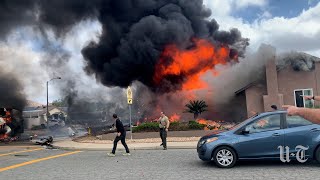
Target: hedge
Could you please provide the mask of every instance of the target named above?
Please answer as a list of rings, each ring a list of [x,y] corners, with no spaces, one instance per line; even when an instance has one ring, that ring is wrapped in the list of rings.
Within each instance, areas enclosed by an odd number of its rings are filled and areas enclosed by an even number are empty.
[[[155,132],[159,131],[159,124],[155,122],[145,122],[147,123],[143,123],[137,126],[138,127],[133,127],[132,131],[135,132]]]
[[[170,123],[169,130],[170,131],[179,131],[196,130],[203,130],[206,125],[202,124],[197,123],[199,122],[194,121],[190,121],[188,122],[174,122]],[[155,122],[148,122],[140,124],[136,127],[133,128],[133,132],[158,132],[159,130],[159,123]]]

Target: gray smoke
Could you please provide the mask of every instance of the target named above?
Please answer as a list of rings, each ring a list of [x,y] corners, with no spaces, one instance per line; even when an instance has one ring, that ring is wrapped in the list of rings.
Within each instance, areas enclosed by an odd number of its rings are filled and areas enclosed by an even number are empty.
[[[0,72],[0,107],[9,108],[13,108],[18,110],[22,110],[26,104],[26,100],[23,87],[22,87],[20,83],[14,75],[10,73],[4,73]]]
[[[301,52],[300,52],[292,51],[294,52],[290,52],[284,53],[282,54],[277,57],[277,67],[278,69],[282,69],[288,66],[290,66],[296,71],[310,71],[314,70],[315,66],[315,62],[319,62],[320,60],[320,58]]]
[[[126,87],[136,80],[141,82],[150,88],[154,90],[162,92],[167,90],[155,85],[152,78],[154,74],[155,68],[160,55],[166,45],[171,44],[175,44],[182,49],[186,49],[193,46],[192,38],[204,38],[216,45],[227,45],[235,47],[239,51],[239,55],[244,55],[245,48],[248,44],[248,39],[241,37],[241,33],[236,29],[231,29],[230,32],[224,31],[219,31],[219,26],[215,20],[208,21],[207,18],[211,15],[211,11],[204,6],[202,0],[115,0],[95,0],[91,1],[81,0],[71,0],[67,1],[59,0],[52,1],[30,0],[23,1],[15,0],[5,0],[0,3],[0,17],[3,17],[0,22],[0,27],[6,27],[2,29],[4,35],[9,32],[13,28],[21,26],[29,26],[39,27],[40,31],[44,31],[44,29],[52,29],[59,37],[63,36],[76,24],[85,19],[98,19],[103,28],[99,42],[92,42],[81,51],[87,62],[86,72],[95,76],[104,86],[115,86]],[[183,79],[178,83],[182,84],[186,74],[181,74],[176,77],[165,77],[166,81],[171,83],[172,85],[177,84],[176,79]],[[175,88],[169,90],[177,90],[178,86],[174,85]]]

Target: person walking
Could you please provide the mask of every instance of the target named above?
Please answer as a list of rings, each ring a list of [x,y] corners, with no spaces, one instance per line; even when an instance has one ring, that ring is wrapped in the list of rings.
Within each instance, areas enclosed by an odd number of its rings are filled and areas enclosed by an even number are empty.
[[[126,136],[126,132],[122,122],[121,121],[118,117],[117,114],[113,114],[113,118],[115,121],[117,131],[117,135],[114,141],[114,143],[113,148],[111,153],[108,153],[108,156],[114,157],[115,155],[116,150],[118,141],[122,141],[121,142],[124,147],[126,151],[126,153],[122,155],[128,156],[131,155],[128,147],[125,141]]]
[[[166,137],[167,139],[167,134],[170,123],[168,118],[162,111],[161,113],[161,117],[159,119],[160,136],[160,137],[162,141],[162,144],[159,146],[163,146],[163,150],[167,150],[167,142]]]

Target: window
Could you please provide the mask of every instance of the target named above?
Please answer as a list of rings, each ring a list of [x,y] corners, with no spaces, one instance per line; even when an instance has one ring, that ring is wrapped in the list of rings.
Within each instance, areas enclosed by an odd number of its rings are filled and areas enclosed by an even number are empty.
[[[300,90],[296,90],[294,91],[295,105],[298,107],[302,107],[311,108],[315,105],[314,104],[312,100],[306,100],[302,97],[305,96],[313,96],[313,90],[311,89],[298,89]]]
[[[287,126],[288,128],[292,128],[301,126],[305,126],[313,124],[314,123],[312,123],[309,121],[299,116],[286,116]]]
[[[250,134],[253,133],[268,131],[281,129],[280,128],[280,121],[281,117],[280,114],[274,114],[276,115],[271,115],[263,117],[258,119],[246,126],[245,130],[248,131],[249,131]]]

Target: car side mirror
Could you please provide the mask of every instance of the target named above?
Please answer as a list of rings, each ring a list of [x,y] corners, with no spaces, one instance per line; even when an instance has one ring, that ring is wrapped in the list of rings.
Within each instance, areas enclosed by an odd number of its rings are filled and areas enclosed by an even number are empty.
[[[249,134],[249,132],[250,132],[248,127],[244,127],[246,128],[242,130],[242,134]]]
[[[242,130],[242,134],[246,135],[244,134],[249,134],[249,131],[245,129]]]

